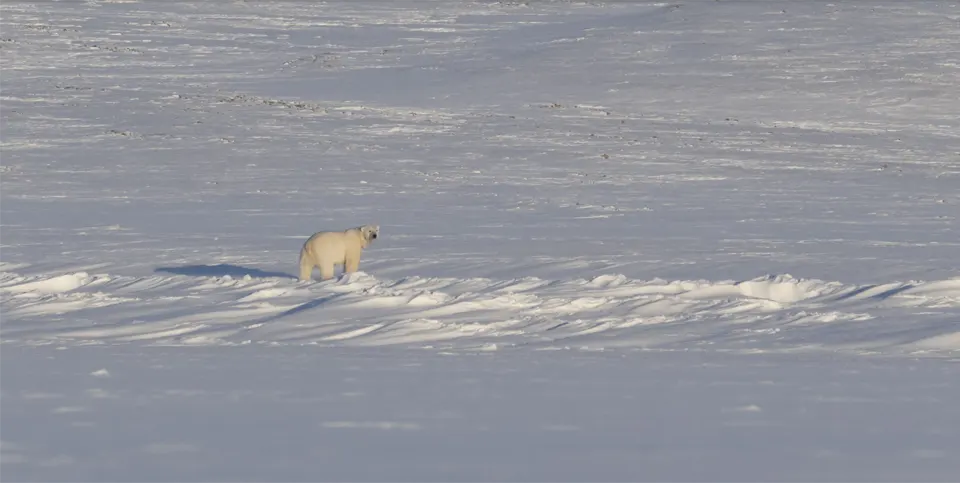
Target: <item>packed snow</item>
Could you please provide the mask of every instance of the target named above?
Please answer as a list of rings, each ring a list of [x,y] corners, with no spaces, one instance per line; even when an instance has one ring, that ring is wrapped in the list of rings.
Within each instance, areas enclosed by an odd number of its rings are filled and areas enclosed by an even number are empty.
[[[2,2],[0,28],[2,162],[0,276],[2,356],[2,478],[18,480],[444,480],[765,480],[939,480],[960,475],[960,388],[960,165],[960,5],[955,2],[574,2],[402,2]],[[359,271],[321,282],[296,280],[300,246],[315,231],[344,229],[379,223],[381,236],[363,252]]]

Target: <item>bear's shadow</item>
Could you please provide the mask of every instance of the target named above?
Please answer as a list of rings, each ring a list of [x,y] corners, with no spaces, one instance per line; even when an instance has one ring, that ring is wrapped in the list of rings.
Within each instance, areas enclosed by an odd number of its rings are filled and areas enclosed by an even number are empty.
[[[157,267],[154,272],[201,277],[218,277],[229,276],[235,278],[241,278],[248,275],[254,278],[269,278],[273,277],[286,278],[298,278],[288,273],[268,271],[236,265],[228,264],[220,264],[216,265],[189,265],[174,267]]]

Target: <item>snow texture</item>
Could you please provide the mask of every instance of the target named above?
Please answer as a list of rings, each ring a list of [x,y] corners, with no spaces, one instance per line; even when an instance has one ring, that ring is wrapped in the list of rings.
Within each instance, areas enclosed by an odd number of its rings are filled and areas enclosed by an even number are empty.
[[[960,412],[956,406],[960,345],[960,5],[949,2],[576,2],[418,2],[389,2],[3,2],[0,10],[2,237],[0,272],[3,480],[175,480],[701,480],[943,480],[960,475]],[[363,254],[359,272],[324,281],[296,281],[298,251],[310,233],[379,223],[381,235]]]

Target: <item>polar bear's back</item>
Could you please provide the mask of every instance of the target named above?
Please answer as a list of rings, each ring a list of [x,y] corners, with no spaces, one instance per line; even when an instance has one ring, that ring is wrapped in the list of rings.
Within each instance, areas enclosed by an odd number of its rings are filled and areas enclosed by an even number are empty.
[[[345,232],[317,232],[310,237],[304,244],[304,249],[310,252],[321,249],[325,249],[322,251],[345,251]]]
[[[341,263],[344,257],[348,252],[359,251],[360,247],[360,239],[359,232],[354,229],[343,231],[327,231],[314,233],[304,244],[303,251],[310,255],[314,260],[336,260]]]

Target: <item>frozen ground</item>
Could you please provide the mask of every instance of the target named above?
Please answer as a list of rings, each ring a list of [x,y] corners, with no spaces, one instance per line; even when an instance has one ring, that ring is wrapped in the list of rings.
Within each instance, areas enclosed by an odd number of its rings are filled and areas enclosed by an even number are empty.
[[[0,28],[2,165],[0,275],[4,479],[414,479],[897,480],[948,479],[960,470],[956,381],[960,375],[960,99],[960,6],[954,2],[365,2],[3,2]],[[383,236],[364,254],[360,273],[323,283],[294,281],[298,248],[311,232],[379,222]],[[654,432],[630,424],[637,414]]]

